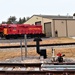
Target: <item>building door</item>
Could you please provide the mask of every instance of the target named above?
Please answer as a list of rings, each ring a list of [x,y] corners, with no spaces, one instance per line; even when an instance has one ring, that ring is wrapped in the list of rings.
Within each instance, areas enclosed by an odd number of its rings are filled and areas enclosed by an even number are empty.
[[[46,22],[48,23],[44,23],[44,31],[46,35],[46,37],[52,37],[52,33],[51,26],[51,22]]]

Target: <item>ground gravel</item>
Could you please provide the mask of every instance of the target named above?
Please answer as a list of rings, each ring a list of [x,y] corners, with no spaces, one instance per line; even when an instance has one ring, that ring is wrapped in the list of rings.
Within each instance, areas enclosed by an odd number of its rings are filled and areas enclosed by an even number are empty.
[[[41,63],[40,57],[35,57],[37,56],[31,57],[33,56],[29,57],[24,57],[24,55],[21,59],[21,57],[17,57],[9,59],[8,59],[1,61],[0,62],[1,63],[21,63],[19,62],[31,63],[31,62],[34,63],[39,63],[39,60]],[[64,61],[69,63],[73,62],[71,63],[75,63],[75,59],[73,58],[64,58]],[[52,59],[53,58],[47,58],[42,60],[46,63],[50,63]]]

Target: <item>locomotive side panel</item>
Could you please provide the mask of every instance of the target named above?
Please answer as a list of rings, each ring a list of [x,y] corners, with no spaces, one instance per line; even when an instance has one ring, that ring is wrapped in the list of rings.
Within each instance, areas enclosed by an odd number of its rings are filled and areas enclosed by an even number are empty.
[[[4,28],[2,32],[3,32],[3,36],[6,38],[12,38],[10,37],[15,38],[17,38],[23,36],[23,38],[26,33],[28,35],[26,36],[33,37],[39,36],[43,34],[42,31],[42,25],[35,25],[21,24],[16,25],[18,24],[13,25],[15,24],[11,24],[9,25],[8,25],[5,27]]]
[[[28,34],[42,34],[42,26],[29,26],[28,29]]]

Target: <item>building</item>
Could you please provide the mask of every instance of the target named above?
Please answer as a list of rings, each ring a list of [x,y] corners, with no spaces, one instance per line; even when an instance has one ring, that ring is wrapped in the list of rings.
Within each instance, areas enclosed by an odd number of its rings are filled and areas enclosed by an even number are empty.
[[[74,37],[75,35],[75,17],[71,16],[64,16],[56,15],[58,16],[50,15],[33,15],[29,20],[24,23],[25,24],[29,24],[42,25],[43,27],[42,31],[44,31],[42,32],[46,34],[46,37]]]

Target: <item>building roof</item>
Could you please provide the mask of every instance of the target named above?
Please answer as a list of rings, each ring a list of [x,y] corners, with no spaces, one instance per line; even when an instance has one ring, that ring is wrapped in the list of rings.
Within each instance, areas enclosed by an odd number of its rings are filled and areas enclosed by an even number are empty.
[[[36,16],[44,18],[55,19],[73,19],[73,16],[67,16],[55,15],[34,15],[32,16]]]
[[[45,18],[52,19],[56,20],[55,19],[61,20],[60,19],[62,20],[63,19],[68,19],[73,20],[73,16],[67,16],[55,15],[43,15],[39,14],[41,15],[34,15],[30,17],[30,19],[34,16]],[[26,23],[28,21],[27,19]],[[75,19],[74,18],[74,20],[75,20]]]

